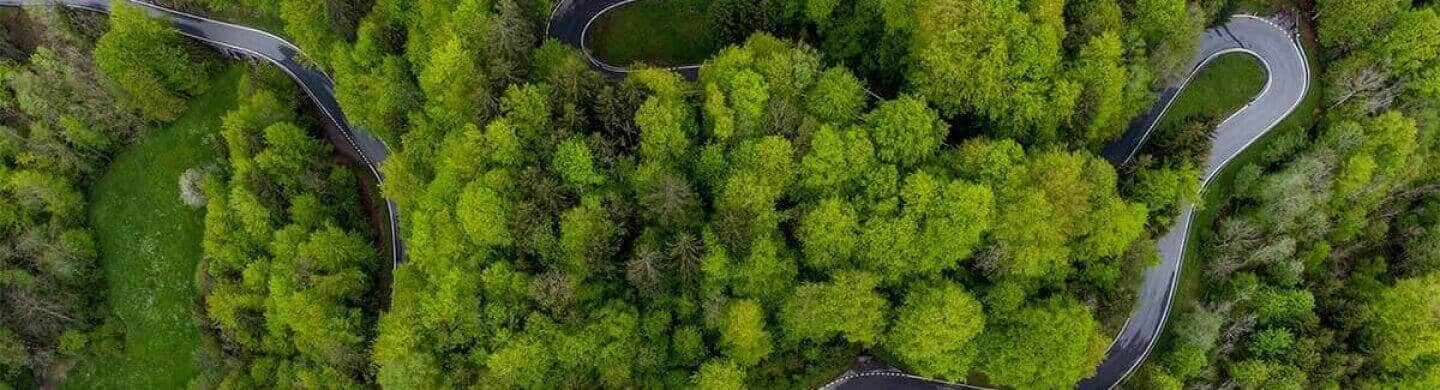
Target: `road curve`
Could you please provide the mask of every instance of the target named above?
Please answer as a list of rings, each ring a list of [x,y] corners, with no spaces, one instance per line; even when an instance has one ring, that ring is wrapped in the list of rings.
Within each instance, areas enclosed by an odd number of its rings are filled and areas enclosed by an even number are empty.
[[[334,95],[333,81],[324,73],[305,64],[304,55],[298,47],[273,34],[252,28],[218,21],[134,0],[121,0],[140,7],[152,16],[169,20],[182,34],[230,53],[266,60],[282,69],[297,83],[323,115],[327,122],[327,136],[340,152],[362,163],[378,184],[384,181],[378,167],[390,155],[387,146],[378,138],[368,133],[354,130],[349,124]],[[0,6],[62,6],[105,13],[109,12],[110,4],[109,0],[0,0]],[[397,266],[404,258],[404,248],[400,239],[398,209],[393,201],[386,199],[388,229],[390,239],[392,266]]]
[[[586,35],[591,25],[606,12],[639,0],[559,0],[553,8],[546,29],[547,35],[580,49],[581,53],[594,68],[611,79],[623,79],[631,70],[627,67],[607,63],[594,57],[586,44]],[[667,68],[690,80],[697,80],[700,64]]]
[[[1267,74],[1267,83],[1259,94],[1220,124],[1214,132],[1214,145],[1204,165],[1202,187],[1206,186],[1225,165],[1285,118],[1298,106],[1308,92],[1310,71],[1304,50],[1294,33],[1269,19],[1248,15],[1238,15],[1222,26],[1205,31],[1185,79],[1163,91],[1158,102],[1149,112],[1133,121],[1124,135],[1103,149],[1102,154],[1117,167],[1129,162],[1138,152],[1181,91],[1204,66],[1221,55],[1239,53],[1252,56],[1260,61]],[[1191,203],[1182,207],[1179,222],[1157,241],[1161,262],[1147,270],[1142,281],[1136,306],[1109,348],[1095,375],[1080,382],[1076,387],[1087,390],[1109,390],[1118,386],[1144,361],[1161,335],[1169,313],[1182,266],[1185,248],[1195,209]],[[947,383],[892,371],[884,370],[848,374],[825,386],[830,389],[978,389],[971,385]]]

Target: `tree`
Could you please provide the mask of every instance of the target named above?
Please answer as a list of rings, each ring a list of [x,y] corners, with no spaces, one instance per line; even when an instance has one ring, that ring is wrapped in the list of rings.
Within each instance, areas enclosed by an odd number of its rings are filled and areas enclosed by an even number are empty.
[[[802,218],[797,236],[801,242],[807,264],[817,269],[826,270],[841,268],[851,264],[851,256],[855,248],[858,235],[859,226],[855,212],[847,202],[835,198],[831,198],[821,202],[817,208],[811,211]]]
[[[947,116],[972,115],[989,120],[999,136],[1018,138],[1027,143],[1048,143],[1056,140],[1056,129],[1072,117],[1080,90],[1077,84],[1061,77],[1060,37],[1064,30],[1060,18],[1045,18],[1027,14],[1017,1],[989,2],[970,0],[942,0],[919,3],[917,12],[916,47],[912,53],[915,64],[908,79],[917,91]],[[1028,7],[1039,12],[1045,7]]]
[[[559,145],[552,162],[552,169],[570,184],[582,189],[591,186],[603,184],[605,180],[604,176],[598,172],[593,165],[590,150],[582,140],[573,138]]]
[[[568,273],[583,278],[589,275],[598,261],[605,258],[614,250],[611,246],[619,232],[606,215],[599,198],[588,197],[583,199],[580,205],[566,212],[562,217],[560,224],[560,246],[564,254],[563,260],[560,265]]]
[[[847,342],[872,346],[879,338],[887,323],[888,302],[873,290],[879,285],[880,278],[862,272],[839,271],[829,283],[809,283],[799,286],[786,300],[780,310],[779,318],[786,337],[791,339],[824,342],[838,336],[843,337]]]
[[[330,147],[313,139],[302,129],[292,124],[282,122],[266,127],[264,131],[265,149],[254,156],[255,165],[266,173],[268,177],[277,182],[291,193],[298,193],[301,189],[301,181],[304,176],[314,174],[320,159],[327,155]]]
[[[882,344],[901,359],[904,364],[915,369],[919,375],[955,381],[963,380],[968,376],[977,351],[973,340],[984,329],[985,317],[980,303],[959,285],[947,282],[940,284],[913,288],[906,294],[904,304],[897,311],[896,318]]]
[[[1070,387],[1080,380],[1091,375],[1104,355],[1108,341],[1099,333],[1098,325],[1086,307],[1063,299],[1051,298],[1027,306],[1008,316],[991,319],[978,339],[980,357],[976,367],[996,384],[1025,388],[1055,388]]]
[[[279,15],[284,24],[285,33],[294,40],[298,46],[308,54],[312,60],[323,66],[329,63],[328,58],[332,46],[342,38],[335,33],[333,27],[328,21],[330,4],[339,3],[349,4],[346,0],[334,1],[280,0],[279,5]]]
[[[1260,356],[1271,356],[1283,354],[1289,350],[1295,342],[1293,334],[1287,328],[1270,328],[1252,334],[1249,346],[1249,351],[1253,354]]]
[[[690,142],[684,128],[688,119],[685,114],[686,110],[679,102],[658,97],[651,97],[642,104],[635,114],[635,123],[640,127],[640,151],[642,156],[650,160],[663,163],[675,164],[681,161],[689,147]]]
[[[484,75],[475,61],[475,55],[465,49],[458,40],[451,40],[435,47],[429,58],[428,65],[418,76],[420,88],[426,98],[425,108],[428,115],[445,126],[459,126],[463,124],[480,122],[493,115],[494,96],[487,83]]]
[[[1316,5],[1322,18],[1317,28],[1320,42],[1327,47],[1338,48],[1350,48],[1359,46],[1374,38],[1385,23],[1399,13],[1407,3],[1400,0],[1367,1],[1361,0],[1319,0]]]
[[[771,334],[765,329],[764,320],[765,315],[763,310],[757,302],[749,299],[738,299],[731,302],[726,309],[724,319],[720,327],[720,346],[727,356],[736,363],[746,367],[755,365],[772,352]]]
[[[1377,359],[1385,367],[1396,369],[1406,367],[1423,358],[1440,355],[1440,324],[1440,309],[1440,296],[1434,293],[1440,286],[1440,273],[1432,273],[1425,276],[1401,280],[1392,287],[1384,290],[1370,308],[1373,317],[1369,325],[1369,332],[1374,336]]]
[[[859,80],[844,67],[831,67],[821,74],[807,95],[807,106],[811,113],[824,120],[832,123],[843,124],[853,121],[860,115],[865,103],[866,96]]]
[[[511,242],[510,232],[507,228],[512,205],[509,200],[503,197],[501,193],[493,189],[482,181],[476,181],[467,186],[456,207],[457,217],[472,243],[484,247],[508,246]]]
[[[1082,140],[1074,143],[1093,150],[1105,142],[1121,134],[1125,129],[1133,112],[1127,105],[1127,70],[1124,66],[1124,43],[1114,31],[1108,31],[1090,39],[1082,48],[1076,61],[1074,77],[1082,88],[1077,104],[1077,110],[1072,127],[1071,139]]]
[[[115,2],[110,11],[111,29],[95,44],[94,56],[98,68],[118,85],[122,101],[138,110],[147,119],[162,121],[174,120],[184,109],[188,98],[204,92],[211,66],[209,61],[190,52],[182,36],[165,20],[150,18],[140,7]]]
[[[936,152],[948,131],[947,126],[939,120],[938,114],[927,107],[924,102],[914,97],[902,96],[901,98],[884,102],[864,118],[875,146],[876,157],[882,161],[899,165],[903,167],[919,163]]]
[[[1257,311],[1262,324],[1273,324],[1290,322],[1310,314],[1314,306],[1314,299],[1311,293],[1305,290],[1263,290],[1256,298]]]
[[[702,365],[693,380],[696,388],[703,390],[739,390],[745,388],[745,370],[731,360],[712,360]]]

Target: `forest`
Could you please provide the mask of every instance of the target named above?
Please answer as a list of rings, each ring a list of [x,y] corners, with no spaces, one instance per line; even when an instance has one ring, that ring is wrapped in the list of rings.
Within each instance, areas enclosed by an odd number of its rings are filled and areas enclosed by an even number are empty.
[[[127,345],[126,316],[111,312],[87,191],[117,152],[185,114],[189,103],[216,87],[238,91],[206,145],[222,157],[191,179],[204,206],[191,312],[202,341],[195,349],[170,351],[197,367],[190,388],[816,388],[838,377],[857,355],[867,354],[912,374],[945,381],[1015,389],[1067,389],[1093,374],[1133,306],[1144,269],[1157,262],[1156,241],[1191,203],[1213,212],[1216,219],[1193,227],[1196,297],[1175,303],[1163,338],[1126,387],[1165,389],[1440,388],[1440,124],[1440,8],[1425,1],[1063,0],[712,0],[704,8],[710,36],[723,47],[706,60],[695,79],[638,62],[623,80],[596,72],[583,51],[547,37],[551,0],[164,0],[159,4],[273,31],[301,47],[307,64],[327,73],[350,125],[381,138],[390,149],[379,191],[398,206],[406,257],[392,270],[366,177],[327,142],[316,109],[287,76],[267,64],[246,64],[238,83],[218,85],[223,58],[126,2],[113,2],[111,14],[33,7],[0,12],[0,367],[0,389],[44,387],[75,362],[102,366]],[[1202,170],[1219,117],[1184,117],[1154,136],[1135,161],[1117,167],[1098,153],[1155,103],[1163,88],[1185,78],[1201,32],[1237,13],[1274,11],[1293,17],[1316,68],[1304,125],[1283,126],[1252,147],[1258,152],[1202,192]]]

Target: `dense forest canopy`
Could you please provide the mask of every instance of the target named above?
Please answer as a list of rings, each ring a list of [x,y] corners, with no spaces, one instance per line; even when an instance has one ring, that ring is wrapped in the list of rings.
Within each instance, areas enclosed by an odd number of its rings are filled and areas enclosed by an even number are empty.
[[[103,169],[108,155],[131,139],[142,120],[127,100],[112,92],[111,79],[97,63],[105,61],[95,39],[106,31],[104,15],[38,12],[6,15],[7,24],[0,28],[6,42],[0,60],[0,305],[0,386],[28,382],[27,374],[79,353],[90,333],[101,339],[114,331],[91,287],[101,282],[95,272],[97,250],[92,234],[85,225],[86,203],[84,187]]]
[[[1201,201],[1200,171],[1217,118],[1192,118],[1154,139],[1134,164],[1116,167],[1094,154],[1155,102],[1156,90],[1184,77],[1200,33],[1250,2],[1210,0],[713,0],[706,13],[714,38],[728,45],[705,62],[696,80],[639,64],[621,81],[598,74],[579,50],[544,36],[554,2],[534,0],[170,0],[170,6],[273,29],[304,49],[307,63],[333,76],[337,98],[354,126],[382,138],[391,149],[380,190],[398,205],[408,257],[391,271],[360,179],[322,139],[305,99],[278,71],[250,68],[215,140],[225,159],[204,175],[205,215],[197,320],[209,342],[195,358],[204,368],[195,388],[576,388],[793,388],[823,385],[863,352],[920,376],[1009,388],[1067,388],[1092,375],[1131,308],[1143,269],[1157,260],[1155,237],[1170,228],[1184,205]],[[1131,382],[1145,388],[1440,388],[1440,285],[1440,153],[1435,153],[1440,76],[1440,19],[1434,5],[1404,1],[1322,0],[1299,9],[1302,38],[1317,40],[1318,107],[1298,114],[1319,119],[1278,133],[1227,181],[1212,224],[1196,227],[1203,293],[1178,307],[1163,341]],[[0,204],[0,263],[0,387],[25,387],[64,359],[103,359],[119,337],[95,285],[96,248],[83,218],[87,181],[143,127],[172,121],[209,85],[216,59],[160,20],[118,2],[109,18],[81,12],[25,10],[26,22],[0,32]]]

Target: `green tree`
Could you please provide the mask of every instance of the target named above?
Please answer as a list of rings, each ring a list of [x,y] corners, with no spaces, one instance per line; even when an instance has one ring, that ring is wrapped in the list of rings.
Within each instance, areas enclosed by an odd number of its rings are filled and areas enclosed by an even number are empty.
[[[844,67],[831,67],[821,74],[807,95],[807,106],[811,113],[823,120],[833,123],[842,124],[852,122],[858,118],[865,104],[866,96],[859,80]]]
[[[920,163],[935,153],[949,130],[947,125],[940,121],[937,113],[929,109],[923,101],[913,97],[904,96],[898,99],[887,101],[881,104],[864,118],[875,146],[875,154],[879,160],[904,166]]]
[[[1440,273],[1433,273],[1428,275],[1399,281],[1392,287],[1384,290],[1370,308],[1373,318],[1370,322],[1369,331],[1374,336],[1376,359],[1386,367],[1399,368],[1408,366],[1423,358],[1440,356],[1440,314],[1435,308],[1440,306],[1440,296],[1434,293],[1440,286]]]
[[[957,381],[967,378],[976,354],[976,344],[972,341],[984,329],[985,317],[980,303],[959,285],[946,282],[941,284],[913,288],[906,294],[904,304],[898,309],[896,318],[883,343],[887,349],[898,356],[906,365],[915,369],[919,375]]]
[[[841,268],[851,264],[851,258],[858,236],[859,225],[855,212],[847,202],[835,198],[831,198],[821,202],[817,207],[802,218],[797,237],[801,242],[807,265],[822,270]]]
[[[765,312],[755,300],[742,299],[732,301],[726,309],[723,322],[720,326],[720,347],[730,359],[742,366],[754,366],[772,352],[773,348],[770,334],[765,328]]]
[[[1011,315],[992,320],[978,339],[980,353],[976,368],[997,384],[1022,388],[1055,388],[1070,387],[1080,380],[1091,375],[1104,355],[1108,341],[1099,332],[1098,325],[1086,307],[1064,299],[1050,298],[1028,306]]]
[[[746,374],[744,369],[731,360],[713,360],[703,364],[693,378],[695,388],[703,390],[738,390],[746,388],[745,383]]]
[[[147,119],[162,121],[174,120],[185,109],[187,98],[200,94],[205,90],[211,66],[209,61],[191,52],[183,38],[166,20],[150,18],[141,8],[116,1],[111,7],[110,17],[111,27],[96,43],[94,54],[97,67],[119,86],[122,101],[138,110]]]
[[[918,92],[948,116],[968,114],[989,120],[999,136],[1017,138],[1029,143],[1049,143],[1057,140],[1056,128],[1072,118],[1081,87],[1061,75],[1060,39],[1064,31],[1061,19],[1039,14],[1045,7],[1021,7],[1019,1],[990,2],[971,0],[940,0],[919,3],[912,71],[908,79]]]
[[[787,338],[823,342],[839,336],[848,342],[864,345],[874,345],[887,325],[888,302],[874,290],[881,280],[876,276],[854,271],[836,272],[829,283],[809,283],[799,286],[786,300],[780,310],[779,321]]]
[[[556,172],[571,185],[581,188],[603,184],[605,179],[603,175],[597,171],[593,164],[590,150],[583,140],[573,138],[560,145],[555,154],[552,163],[552,169]]]
[[[1318,0],[1316,4],[1322,16],[1317,28],[1320,42],[1327,47],[1350,48],[1359,46],[1376,37],[1383,26],[1403,10],[1407,3],[1400,0],[1367,1],[1363,0]]]
[[[507,228],[512,205],[500,192],[493,189],[483,181],[477,181],[469,184],[456,205],[457,218],[473,244],[484,247],[507,246],[511,241],[510,233]]]

